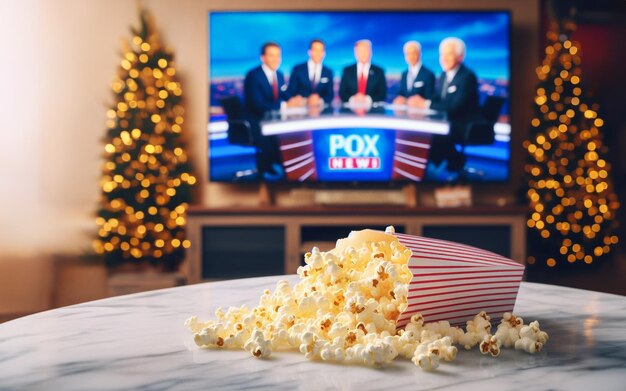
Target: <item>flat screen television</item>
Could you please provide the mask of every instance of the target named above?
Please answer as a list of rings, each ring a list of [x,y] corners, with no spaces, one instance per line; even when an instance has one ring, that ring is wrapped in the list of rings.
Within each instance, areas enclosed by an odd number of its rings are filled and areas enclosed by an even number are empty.
[[[248,182],[253,181],[339,183],[449,182],[463,180],[467,182],[503,182],[509,179],[511,129],[509,116],[510,46],[510,11],[249,11],[213,11],[208,14],[208,77],[209,99],[208,140],[209,181],[218,182]],[[357,65],[356,55],[367,66]]]

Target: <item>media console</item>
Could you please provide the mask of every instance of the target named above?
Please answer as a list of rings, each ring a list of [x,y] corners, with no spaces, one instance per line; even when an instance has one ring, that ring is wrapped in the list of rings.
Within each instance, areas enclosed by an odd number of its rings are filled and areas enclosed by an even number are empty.
[[[303,255],[315,245],[322,250],[333,248],[336,240],[346,236],[351,230],[367,228],[383,229],[392,224],[398,232],[426,236],[460,242],[486,249],[504,255],[521,263],[525,263],[526,229],[526,208],[514,206],[498,207],[436,208],[430,207],[348,206],[327,207],[323,206],[297,207],[255,207],[210,208],[193,206],[188,211],[187,236],[192,246],[187,252],[184,268],[188,283],[197,283],[202,281],[295,273],[303,261]]]

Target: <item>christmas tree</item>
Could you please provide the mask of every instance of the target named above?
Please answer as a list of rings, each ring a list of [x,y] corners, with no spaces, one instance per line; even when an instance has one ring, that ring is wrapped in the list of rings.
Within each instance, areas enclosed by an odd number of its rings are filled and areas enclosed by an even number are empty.
[[[184,249],[191,245],[185,237],[186,210],[191,198],[191,188],[195,181],[182,139],[184,109],[181,103],[182,89],[176,77],[174,57],[171,51],[165,48],[149,14],[145,11],[140,10],[140,29],[131,28],[133,42],[125,42],[123,55],[118,72],[112,83],[115,102],[107,112],[107,134],[105,138],[105,161],[100,182],[102,191],[97,220],[99,238],[93,242],[96,252],[104,254],[107,265],[116,265],[127,261],[144,262],[160,266],[166,270],[173,270],[184,257]]]
[[[611,180],[611,165],[606,161],[607,148],[602,139],[603,120],[599,117],[597,104],[589,102],[583,91],[581,69],[581,49],[578,43],[569,39],[576,26],[571,21],[555,25],[547,35],[548,41],[543,62],[536,70],[539,81],[536,89],[535,106],[535,115],[531,122],[530,138],[523,143],[528,155],[525,168],[528,186],[527,193],[531,210],[527,224],[530,230],[529,240],[531,253],[527,260],[529,264],[547,265],[551,267],[576,263],[589,264],[609,253],[612,246],[618,242],[618,237],[613,233],[616,227],[615,215],[619,205]]]

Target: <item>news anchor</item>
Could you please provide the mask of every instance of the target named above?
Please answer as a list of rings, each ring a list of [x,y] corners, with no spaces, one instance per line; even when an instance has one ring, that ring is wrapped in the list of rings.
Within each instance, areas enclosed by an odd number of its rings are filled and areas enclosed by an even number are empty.
[[[318,39],[314,39],[310,42],[308,52],[309,58],[307,62],[295,66],[292,70],[287,91],[290,98],[289,105],[302,106],[306,105],[311,106],[321,106],[332,103],[334,96],[333,73],[331,69],[323,65],[323,61],[326,55],[324,42]]]
[[[409,41],[404,44],[403,50],[405,59],[408,66],[408,70],[403,72],[402,74],[398,96],[394,99],[393,103],[403,105],[413,103],[412,96],[418,95],[425,99],[431,99],[434,93],[435,87],[435,77],[434,73],[422,64],[421,57],[421,44],[416,41]]]
[[[261,64],[248,72],[245,77],[244,84],[244,96],[246,108],[259,119],[263,117],[266,112],[273,110],[279,110],[282,102],[286,101],[288,97],[283,73],[278,70],[281,63],[281,48],[277,43],[271,42],[267,42],[262,46],[260,58]]]
[[[367,103],[386,101],[387,89],[385,75],[383,69],[371,63],[372,51],[371,41],[363,39],[356,42],[354,46],[354,52],[357,63],[344,68],[340,84],[339,93],[342,102]]]
[[[440,62],[443,72],[438,80],[435,92],[431,100],[415,96],[415,106],[446,112],[451,126],[449,136],[434,136],[431,147],[430,156],[430,161],[437,165],[447,159],[447,170],[451,172],[461,170],[465,163],[465,156],[458,152],[455,147],[455,143],[460,143],[463,139],[468,122],[477,119],[479,115],[479,107],[478,84],[477,78],[473,71],[463,64],[466,52],[465,44],[460,38],[448,37],[441,42],[439,47],[440,57]]]
[[[257,168],[264,178],[270,180],[278,179],[283,174],[280,162],[280,154],[278,142],[275,136],[265,136],[261,134],[259,122],[268,111],[279,110],[282,104],[288,97],[283,74],[278,69],[281,63],[281,48],[276,42],[267,42],[262,46],[260,56],[261,64],[248,72],[245,77],[244,84],[244,98],[246,110],[250,115],[252,139],[258,151],[257,158]]]

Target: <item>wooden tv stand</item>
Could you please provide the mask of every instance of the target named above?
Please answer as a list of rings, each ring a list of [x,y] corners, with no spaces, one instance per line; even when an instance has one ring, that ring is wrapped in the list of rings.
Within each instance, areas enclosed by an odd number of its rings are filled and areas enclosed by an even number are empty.
[[[525,262],[527,208],[518,206],[449,208],[385,206],[330,207],[320,206],[296,207],[247,207],[211,208],[192,206],[188,210],[187,235],[192,247],[187,251],[184,267],[189,284],[207,280],[247,277],[255,275],[288,274],[294,273],[302,262],[303,254],[315,245],[324,250],[332,248],[336,240],[347,235],[350,230],[370,227],[382,229],[389,225],[395,226],[398,232],[443,238],[455,241],[461,241],[501,253],[521,263]]]

